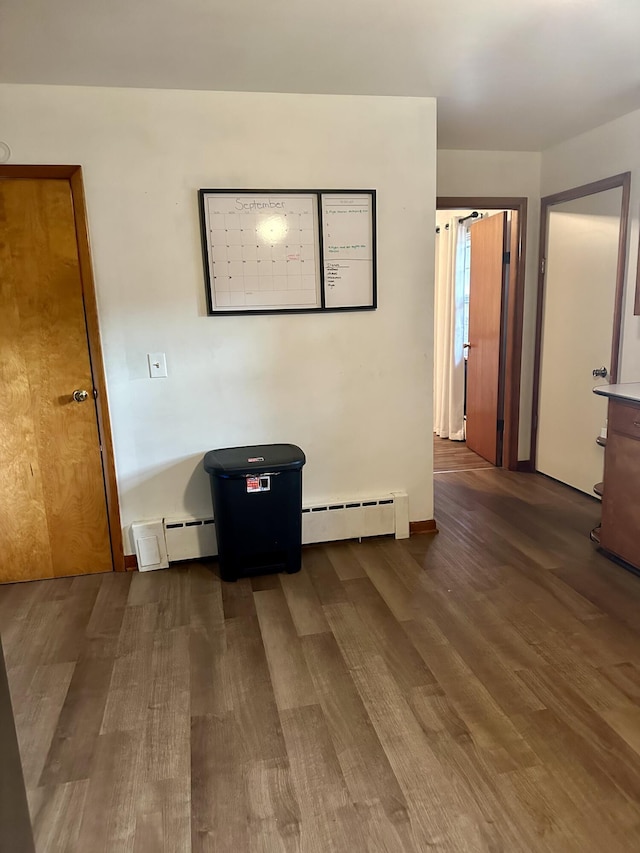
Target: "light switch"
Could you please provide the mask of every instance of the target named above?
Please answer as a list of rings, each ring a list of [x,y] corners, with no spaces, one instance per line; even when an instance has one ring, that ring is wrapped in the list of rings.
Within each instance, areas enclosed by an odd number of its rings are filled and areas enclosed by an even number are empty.
[[[148,353],[149,374],[151,378],[162,378],[167,377],[167,369],[165,353]]]

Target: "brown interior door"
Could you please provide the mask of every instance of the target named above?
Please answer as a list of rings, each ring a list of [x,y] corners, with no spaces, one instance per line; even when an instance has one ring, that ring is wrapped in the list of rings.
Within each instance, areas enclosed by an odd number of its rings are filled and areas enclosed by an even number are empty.
[[[68,179],[4,179],[0,181],[0,487],[0,582],[109,571],[113,568],[97,418],[88,345],[72,196]]]
[[[504,254],[506,249],[507,213],[502,212],[478,221],[471,226],[470,290],[469,301],[469,343],[467,368],[466,441],[469,448],[493,464],[502,464],[498,457],[499,445],[498,421],[500,417],[500,402],[501,339],[504,267]]]

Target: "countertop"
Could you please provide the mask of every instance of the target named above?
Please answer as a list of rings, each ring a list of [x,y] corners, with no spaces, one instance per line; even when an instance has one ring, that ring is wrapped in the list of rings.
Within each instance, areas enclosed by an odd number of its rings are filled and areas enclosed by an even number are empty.
[[[611,398],[615,398],[632,402],[640,403],[640,381],[633,383],[627,383],[599,386],[594,388],[593,391],[596,394]]]

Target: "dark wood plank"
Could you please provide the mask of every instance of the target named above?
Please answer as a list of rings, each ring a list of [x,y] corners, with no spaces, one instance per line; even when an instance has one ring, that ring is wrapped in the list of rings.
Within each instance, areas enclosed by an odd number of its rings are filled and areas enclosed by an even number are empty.
[[[412,644],[380,594],[368,579],[356,579],[345,582],[349,597],[362,621],[374,639],[376,653],[383,656],[397,683],[407,696],[414,687],[428,686],[435,692],[441,692],[436,678]]]
[[[357,812],[351,802],[346,784],[330,738],[322,711],[316,704],[281,712],[282,723],[291,769],[291,775],[297,793],[300,810],[300,850],[318,851],[351,849],[365,852],[366,840],[362,834],[362,825]]]
[[[243,578],[235,582],[222,584],[222,595],[224,619],[232,619],[238,617],[251,617],[255,616],[255,609],[252,586],[250,578]]]
[[[34,853],[34,842],[21,763],[2,645],[0,641],[0,752],[2,756],[0,767],[0,849],[20,853]]]
[[[157,618],[157,603],[127,606],[123,620],[101,727],[101,733],[120,731],[134,731],[143,733],[151,694],[154,639],[154,630]]]
[[[351,604],[337,604],[327,607],[328,619],[365,707],[400,785],[409,802],[409,814],[418,850],[439,843],[446,849],[465,849],[470,837],[477,837],[479,831],[473,815],[468,810],[455,785],[429,745],[423,731],[382,658],[367,654],[367,645],[360,639],[367,632]]]
[[[47,853],[66,853],[77,850],[78,837],[80,826],[80,817],[84,811],[89,781],[85,780],[67,783],[48,788],[40,788],[32,790],[30,800],[34,837],[37,851],[47,851]]]
[[[312,583],[308,572],[301,572],[289,575],[283,574],[281,578],[281,583],[296,630],[299,636],[325,632],[329,630],[320,601]]]
[[[192,627],[189,640],[191,717],[206,716],[210,714],[223,715],[233,710],[233,694],[232,683],[234,675],[230,668],[228,653],[227,634],[223,627],[214,632],[208,632],[199,627]]]
[[[264,760],[284,758],[286,754],[273,686],[257,617],[229,619],[227,623],[228,665],[232,675],[231,682],[233,713],[250,757],[254,760]]]
[[[414,849],[412,831],[408,815],[408,804],[370,720],[333,635],[325,633],[303,638],[303,648],[332,741],[351,799],[360,809],[371,803],[380,804],[380,812],[375,815],[376,832],[387,832],[396,838],[397,849]]]
[[[151,781],[189,778],[190,714],[189,675],[189,628],[182,627],[155,634],[152,656],[150,699],[145,720],[144,751],[145,779]]]
[[[129,850],[133,853],[233,850],[242,853],[421,850],[597,853],[640,849],[640,581],[593,551],[586,537],[598,510],[593,501],[543,477],[493,469],[444,474],[435,481],[439,536],[316,545],[305,549],[302,573],[222,583],[209,563],[190,563],[165,572],[68,578],[0,588],[0,619],[38,853]]]
[[[249,761],[245,767],[245,787],[247,802],[247,815],[249,840],[247,849],[265,852],[278,851],[285,853],[293,853],[300,850],[301,820],[300,809],[288,759],[271,759],[258,761]]]
[[[328,556],[322,547],[313,546],[303,550],[303,569],[309,576],[317,597],[322,605],[331,604],[347,600],[346,592]]]
[[[248,850],[247,821],[247,809],[242,768],[247,759],[246,743],[232,713],[223,716],[194,717],[191,726],[192,841],[192,850],[196,853],[216,853],[221,850]]]
[[[113,658],[95,658],[84,654],[76,664],[45,763],[39,785],[53,786],[89,778],[95,746],[100,732],[113,670]]]
[[[191,850],[191,797],[190,780],[187,775],[179,779],[170,779],[157,782],[148,782],[142,786],[137,805],[134,853],[180,853]]]
[[[435,474],[471,470],[485,469],[494,467],[491,462],[486,460],[467,447],[466,442],[440,438],[434,434],[433,445],[434,449],[433,468]]]
[[[265,590],[280,589],[280,579],[277,573],[269,574],[260,575],[251,578],[251,586],[253,591],[256,592]]]
[[[101,735],[97,741],[87,790],[84,810],[79,818],[79,831],[76,851],[91,850],[100,853],[111,853],[115,850],[128,850],[133,848],[135,838],[138,797],[144,777],[143,768],[143,758],[144,742],[137,733],[125,732],[114,732]]]
[[[75,667],[73,662],[36,667],[28,689],[22,696],[20,703],[15,704],[14,711],[25,781],[28,790],[37,787],[44,767]]]
[[[272,685],[278,708],[282,710],[316,703],[315,692],[285,597],[281,589],[272,589],[255,593],[255,601],[261,633],[266,652]]]

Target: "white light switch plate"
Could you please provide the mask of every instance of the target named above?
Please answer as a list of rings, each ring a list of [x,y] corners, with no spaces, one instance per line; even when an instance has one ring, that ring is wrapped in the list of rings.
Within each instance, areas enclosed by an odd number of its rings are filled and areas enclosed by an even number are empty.
[[[162,378],[167,377],[167,369],[165,353],[148,353],[149,374],[151,378]]]

